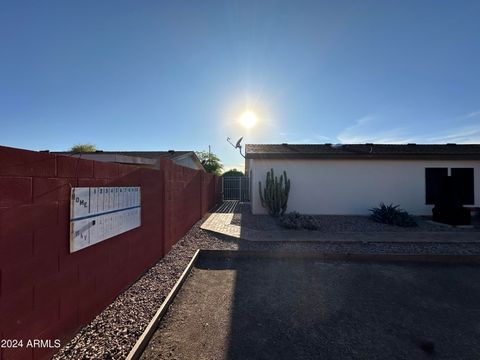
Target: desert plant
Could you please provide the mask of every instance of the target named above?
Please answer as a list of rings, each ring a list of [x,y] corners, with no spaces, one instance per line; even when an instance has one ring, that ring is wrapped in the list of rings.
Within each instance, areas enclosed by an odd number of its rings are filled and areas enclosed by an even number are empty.
[[[418,224],[414,217],[407,212],[405,211],[400,211],[397,215],[396,219],[395,220],[395,225],[403,227],[414,227],[418,226]]]
[[[311,230],[317,230],[318,227],[313,217],[308,215],[302,215],[297,212],[290,212],[292,213],[285,214],[280,217],[280,223],[282,227],[289,229],[293,229],[298,230],[302,229]]]
[[[271,216],[283,215],[287,209],[287,205],[290,188],[290,181],[287,177],[286,171],[284,171],[280,178],[274,176],[273,167],[268,173],[267,171],[265,187],[262,195],[262,184],[263,183],[259,182],[259,191],[261,203],[262,207],[266,208]]]
[[[389,204],[391,205],[385,205],[384,203],[380,203],[379,207],[373,208],[369,210],[371,213],[371,219],[376,222],[392,225],[400,226],[405,227],[412,227],[418,225],[414,217],[412,216],[406,211],[402,209],[397,205]]]

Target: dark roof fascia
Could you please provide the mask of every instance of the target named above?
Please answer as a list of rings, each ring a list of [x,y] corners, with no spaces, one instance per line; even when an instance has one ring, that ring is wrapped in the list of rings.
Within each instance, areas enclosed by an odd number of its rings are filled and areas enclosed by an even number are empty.
[[[318,154],[314,153],[310,154],[288,153],[246,153],[246,159],[307,159],[330,160],[340,159],[345,160],[358,160],[362,159],[375,160],[459,160],[457,161],[466,160],[480,160],[480,154],[377,154],[373,155],[365,154]]]

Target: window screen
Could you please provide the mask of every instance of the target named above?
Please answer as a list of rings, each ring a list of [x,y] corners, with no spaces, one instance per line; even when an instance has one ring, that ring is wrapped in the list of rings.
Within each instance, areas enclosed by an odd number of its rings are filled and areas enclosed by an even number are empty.
[[[451,168],[451,175],[453,179],[456,192],[463,206],[464,205],[469,205],[474,204],[474,168]]]
[[[441,187],[442,189],[442,184],[445,178],[448,177],[448,168],[425,168],[426,194],[426,204],[436,204],[437,199],[440,195]]]

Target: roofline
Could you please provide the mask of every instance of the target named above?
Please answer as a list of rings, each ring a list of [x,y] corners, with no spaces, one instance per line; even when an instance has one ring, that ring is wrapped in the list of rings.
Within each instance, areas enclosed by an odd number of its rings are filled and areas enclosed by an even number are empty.
[[[146,151],[138,150],[139,151],[131,150],[122,151],[120,150],[116,151],[106,150],[98,150],[93,152],[84,152],[62,151],[50,151],[50,153],[65,155],[80,154],[123,154],[126,156],[140,156],[135,154],[143,153],[148,154],[155,154],[162,153],[162,155],[183,156],[187,155],[191,153],[196,153],[192,150],[184,150],[162,151],[149,151],[151,150]]]
[[[181,159],[191,156],[191,154],[193,154],[198,158],[195,153],[194,151],[188,151],[190,152],[186,152],[182,154],[175,155],[175,153],[172,154],[172,158],[179,159]]]
[[[368,154],[332,154],[284,153],[253,153],[249,154],[247,153],[245,159],[308,159],[331,160],[335,159],[352,160],[364,159],[365,160],[480,160],[480,154],[376,154],[372,155]]]
[[[433,152],[429,151],[424,147],[431,146],[435,146],[445,148],[458,148],[474,146],[480,148],[480,144],[417,144],[413,143],[403,144],[378,144],[374,143],[356,144],[341,144],[333,145],[329,143],[323,144],[291,144],[284,143],[280,144],[247,144],[245,147],[246,151],[245,156],[246,159],[343,159],[354,160],[358,159],[379,160],[474,160],[480,160],[480,152]],[[412,149],[417,148],[423,148],[427,152],[401,152],[379,153],[375,152],[371,153],[350,148],[359,146],[375,148],[377,146],[408,147]],[[347,150],[344,152],[340,151],[330,152],[302,152],[301,147],[308,147],[311,146],[331,146],[340,150]],[[272,146],[276,147],[275,151],[270,151],[248,151],[250,146],[263,146],[267,147]],[[300,147],[294,151],[290,151],[282,152],[280,147]]]
[[[50,152],[54,154],[79,158],[109,162],[113,162],[129,164],[157,165],[160,159],[164,158],[173,161],[180,160],[191,157],[200,171],[206,171],[195,152],[196,151],[178,151],[183,153],[181,154],[175,154],[177,151],[173,153],[169,153],[168,151],[107,151],[85,152],[79,152],[77,153],[69,151],[64,152]],[[139,155],[138,153],[150,153],[154,154],[160,152],[168,156],[163,156],[159,155],[158,157],[152,158]],[[129,153],[132,155],[125,155]]]
[[[126,155],[122,155],[111,153],[110,154],[106,153],[97,152],[73,153],[69,154],[65,153],[53,152],[52,153],[57,155],[76,158],[80,158],[88,160],[92,160],[106,162],[113,162],[125,164],[138,165],[155,165],[157,161],[153,159],[143,157]]]
[[[196,152],[194,151],[190,151],[186,153],[173,158],[171,159],[175,159],[179,160],[192,156],[193,153],[193,161],[199,166],[199,170],[202,171],[202,169],[205,173],[206,171],[203,165],[196,154]]]

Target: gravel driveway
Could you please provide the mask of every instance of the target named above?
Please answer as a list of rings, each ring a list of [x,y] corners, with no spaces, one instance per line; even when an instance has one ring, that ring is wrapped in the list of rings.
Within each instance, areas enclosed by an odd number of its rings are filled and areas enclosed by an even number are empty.
[[[203,221],[199,221],[173,248],[167,256],[159,261],[141,278],[127,290],[117,297],[115,301],[89,324],[82,329],[78,334],[55,355],[54,359],[124,359],[177,280],[197,249],[219,249],[313,251],[336,253],[389,253],[418,254],[475,254],[480,255],[480,246],[473,244],[384,244],[312,243],[250,242],[228,240],[203,231],[199,227]]]
[[[163,319],[142,356],[141,360],[216,359],[308,360],[315,359],[410,359],[476,359],[480,350],[480,305],[480,288],[478,266],[470,264],[457,264],[385,261],[325,261],[313,258],[268,258],[252,255],[240,258],[229,258],[228,254],[218,254],[217,257],[200,257]],[[427,341],[434,344],[435,352],[431,355],[420,348]]]

